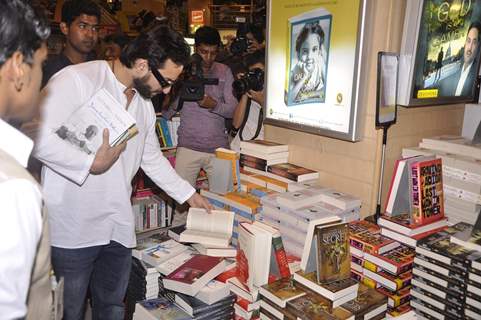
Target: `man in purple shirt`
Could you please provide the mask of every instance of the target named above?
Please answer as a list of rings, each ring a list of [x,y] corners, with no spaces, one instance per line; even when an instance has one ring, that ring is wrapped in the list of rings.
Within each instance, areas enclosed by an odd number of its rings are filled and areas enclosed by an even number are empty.
[[[232,118],[237,102],[232,93],[233,76],[228,66],[214,61],[219,50],[221,42],[219,32],[214,28],[205,26],[198,29],[195,34],[195,52],[202,57],[202,69],[204,78],[217,78],[220,82],[216,85],[206,85],[204,98],[196,102],[184,102],[180,114],[180,125],[178,129],[178,145],[176,159],[176,172],[193,186],[201,168],[205,170],[210,181],[213,174],[212,160],[215,156],[215,149],[220,147],[229,148],[228,136],[225,127],[225,118]],[[163,117],[169,119],[175,114],[177,105],[176,101],[170,106],[169,110],[163,113]]]

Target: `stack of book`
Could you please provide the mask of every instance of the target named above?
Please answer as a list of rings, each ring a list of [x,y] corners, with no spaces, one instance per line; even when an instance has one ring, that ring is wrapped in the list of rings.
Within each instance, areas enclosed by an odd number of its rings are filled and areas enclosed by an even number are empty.
[[[480,253],[450,242],[451,236],[470,227],[470,225],[461,222],[455,225],[447,228],[418,241],[416,249],[416,256],[414,262],[412,286],[411,292],[412,296],[411,305],[420,316],[427,317],[456,319],[461,318],[470,319],[472,314],[466,304],[468,292],[470,266],[477,264],[471,263],[480,257]],[[480,317],[478,312],[474,319]]]
[[[359,219],[360,205],[360,200],[344,193],[342,197],[336,196],[342,194],[329,189],[317,186],[313,186],[293,192],[267,195],[261,198],[262,209],[261,214],[262,221],[279,229],[281,233],[287,252],[293,254],[299,253],[303,251],[308,228],[310,224],[315,224],[329,218],[341,218],[345,223]]]
[[[364,252],[364,260],[369,263],[363,267],[363,275],[374,281],[379,291],[389,297],[389,307],[388,314],[398,314],[409,311],[409,288],[412,278],[412,271],[415,253],[413,248],[397,243],[397,248],[382,253],[368,252]]]
[[[456,147],[449,151],[443,147],[435,144],[433,139],[430,144],[433,148],[416,147],[403,149],[403,157],[409,157],[419,155],[427,156],[432,155],[442,159],[443,163],[443,180],[445,213],[452,223],[456,223],[462,221],[474,224],[481,209],[481,202],[479,196],[481,192],[481,165],[478,158],[474,154],[456,153],[459,151]],[[465,145],[466,148],[474,148],[468,145]],[[427,146],[425,143],[421,145]]]
[[[135,305],[137,301],[148,299],[157,298],[159,294],[158,280],[160,275],[158,271],[152,266],[136,258],[132,258],[132,266],[129,280],[126,298],[126,314],[130,319],[135,310]]]
[[[387,237],[395,240],[412,247],[416,247],[417,241],[429,235],[445,229],[447,226],[447,218],[442,218],[436,221],[424,224],[411,224],[410,214],[401,214],[394,216],[389,216],[383,215],[378,220],[378,225],[381,226],[381,234]]]

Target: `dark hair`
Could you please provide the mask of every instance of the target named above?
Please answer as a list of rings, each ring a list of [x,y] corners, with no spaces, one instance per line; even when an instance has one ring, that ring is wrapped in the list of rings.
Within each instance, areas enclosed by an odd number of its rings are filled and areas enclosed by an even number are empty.
[[[260,43],[263,43],[265,39],[263,27],[261,25],[255,24],[247,24],[246,27],[246,33],[251,33],[256,41]]]
[[[39,12],[35,10],[24,0],[0,0],[0,67],[17,51],[23,54],[25,62],[31,64],[35,53],[47,39],[50,34],[50,30],[48,22]]]
[[[245,56],[244,59],[244,63],[247,68],[255,64],[260,63],[264,65],[265,65],[265,51],[263,50],[257,50],[252,53]]]
[[[309,34],[317,34],[319,37],[319,45],[322,45],[324,41],[324,31],[323,31],[321,26],[316,22],[312,23],[306,23],[303,27],[296,40],[296,51],[298,54],[303,43],[307,38]]]
[[[112,34],[105,37],[104,40],[105,43],[113,43],[117,44],[120,48],[124,48],[130,41],[130,40],[127,35],[121,34]]]
[[[121,63],[129,68],[131,68],[137,59],[144,59],[148,61],[150,68],[162,68],[166,60],[171,59],[176,65],[185,65],[189,63],[190,53],[190,49],[188,45],[181,34],[165,25],[158,25],[146,32],[141,34],[127,45],[123,50],[120,57]]]
[[[90,16],[95,16],[100,21],[101,12],[99,6],[94,2],[90,0],[69,0],[63,3],[62,10],[62,14],[61,21],[67,23],[65,24],[70,25],[75,19],[83,14]]]
[[[469,26],[467,34],[468,32],[469,34],[469,32],[472,28],[476,28],[478,31],[478,41],[481,37],[481,23],[477,21],[473,21]]]
[[[211,45],[215,45],[219,46],[221,45],[221,41],[220,36],[218,30],[212,27],[208,26],[203,26],[196,30],[194,37],[195,42],[195,46],[199,46],[201,44]]]

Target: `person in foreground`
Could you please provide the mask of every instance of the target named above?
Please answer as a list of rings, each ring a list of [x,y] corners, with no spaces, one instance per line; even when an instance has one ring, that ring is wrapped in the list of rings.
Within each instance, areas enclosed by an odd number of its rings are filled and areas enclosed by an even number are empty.
[[[34,143],[31,140],[8,124],[7,120],[19,123],[31,120],[36,112],[42,76],[42,64],[47,55],[46,43],[50,30],[47,21],[39,17],[29,4],[23,0],[0,0],[0,217],[0,234],[2,238],[0,246],[0,319],[23,319],[50,320],[52,304],[50,278],[50,248],[48,226],[46,212],[42,210],[42,196],[39,186],[25,168]]]
[[[42,92],[42,123],[35,155],[44,164],[42,178],[46,201],[50,216],[52,251],[52,263],[57,276],[65,278],[64,320],[83,320],[87,288],[91,286],[93,319],[124,319],[124,301],[131,265],[131,249],[136,245],[135,226],[130,199],[132,190],[131,182],[139,167],[160,187],[179,203],[187,202],[190,206],[211,209],[210,205],[190,184],[179,177],[168,161],[162,154],[155,131],[156,118],[150,98],[159,93],[167,94],[189,60],[189,47],[181,35],[165,26],[158,26],[130,41],[118,60],[108,61],[93,61],[66,67],[53,77]],[[95,154],[87,154],[51,132],[60,125],[77,109],[101,89],[105,89],[134,117],[138,131],[136,136],[116,147],[109,147],[108,130],[103,130],[103,143]]]

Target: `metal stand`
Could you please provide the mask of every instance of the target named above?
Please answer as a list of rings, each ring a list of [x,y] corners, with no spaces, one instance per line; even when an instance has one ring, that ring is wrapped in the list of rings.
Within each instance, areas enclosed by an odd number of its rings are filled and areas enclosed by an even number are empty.
[[[385,159],[385,155],[387,140],[387,133],[389,126],[384,126],[383,129],[383,142],[382,147],[381,164],[379,180],[378,189],[378,193],[376,209],[375,216],[374,216],[376,223],[381,214],[381,200],[382,192],[383,178]]]

